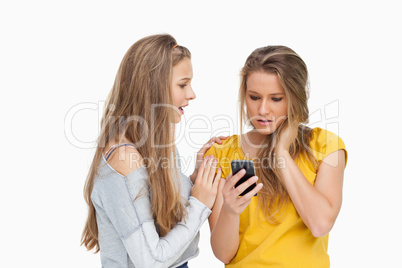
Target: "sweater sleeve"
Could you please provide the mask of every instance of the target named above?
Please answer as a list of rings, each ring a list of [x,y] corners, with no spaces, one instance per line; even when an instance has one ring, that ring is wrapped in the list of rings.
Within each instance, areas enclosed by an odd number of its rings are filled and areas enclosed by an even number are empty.
[[[180,257],[190,244],[211,212],[205,205],[192,196],[188,201],[187,208],[188,213],[187,217],[180,222],[164,237],[159,237],[152,215],[151,205],[149,191],[147,181],[148,176],[145,168],[141,168],[125,177],[120,176],[116,176],[99,179],[96,183],[92,195],[92,201],[97,210],[103,210],[119,236],[129,256],[135,267],[168,267],[172,264]]]

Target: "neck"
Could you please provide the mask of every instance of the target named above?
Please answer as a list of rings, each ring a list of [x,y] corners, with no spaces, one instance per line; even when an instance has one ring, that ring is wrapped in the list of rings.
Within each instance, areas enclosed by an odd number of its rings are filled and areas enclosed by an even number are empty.
[[[252,130],[246,133],[247,141],[245,142],[248,142],[250,146],[258,147],[258,146],[262,144],[266,137],[266,135],[263,135],[259,133],[259,132],[255,130]]]
[[[242,149],[245,154],[246,157],[250,158],[254,158],[257,156],[258,152],[263,144],[262,144],[265,139],[266,136],[259,133],[255,130],[253,130],[243,135],[242,141],[241,144]]]

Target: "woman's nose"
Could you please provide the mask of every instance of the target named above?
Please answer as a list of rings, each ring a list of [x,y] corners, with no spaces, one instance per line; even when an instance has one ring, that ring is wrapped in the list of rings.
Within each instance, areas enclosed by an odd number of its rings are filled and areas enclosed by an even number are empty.
[[[260,104],[258,111],[260,115],[264,115],[269,114],[270,111],[268,103],[266,101],[262,101]]]
[[[187,95],[187,99],[192,100],[196,98],[196,95],[191,86],[190,85]]]

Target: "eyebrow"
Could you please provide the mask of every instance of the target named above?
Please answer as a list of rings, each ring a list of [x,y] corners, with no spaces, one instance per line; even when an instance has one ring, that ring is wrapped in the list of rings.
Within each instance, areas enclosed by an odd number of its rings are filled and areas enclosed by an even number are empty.
[[[247,90],[247,92],[257,94],[261,94],[252,90]],[[268,94],[271,95],[286,95],[283,93],[271,93],[273,94]]]
[[[181,79],[178,81],[187,80],[191,80],[191,78],[187,77]]]

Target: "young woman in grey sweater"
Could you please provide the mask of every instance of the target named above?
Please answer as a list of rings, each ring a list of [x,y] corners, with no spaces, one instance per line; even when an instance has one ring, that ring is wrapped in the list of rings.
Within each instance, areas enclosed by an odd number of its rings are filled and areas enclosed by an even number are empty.
[[[89,207],[87,222],[82,235],[82,244],[96,252],[100,251],[102,267],[187,267],[187,262],[198,254],[199,231],[202,225],[209,216],[213,207],[220,182],[221,169],[215,175],[216,161],[213,157],[203,158],[204,153],[216,142],[221,143],[221,137],[212,139],[202,147],[198,154],[196,168],[189,178],[180,171],[180,161],[175,146],[174,137],[175,123],[180,122],[184,109],[195,96],[191,83],[193,75],[191,61],[191,55],[188,49],[178,45],[172,36],[166,34],[145,37],[134,43],[123,58],[113,86],[105,104],[98,144],[85,186],[84,195]]]

